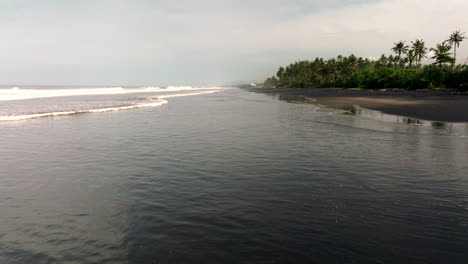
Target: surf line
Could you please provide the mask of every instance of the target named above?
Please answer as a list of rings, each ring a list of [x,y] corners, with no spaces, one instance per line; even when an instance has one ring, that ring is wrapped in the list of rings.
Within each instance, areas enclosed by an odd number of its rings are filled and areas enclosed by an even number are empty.
[[[44,98],[58,97],[75,96],[105,95],[131,94],[134,93],[156,93],[173,92],[186,91],[209,90],[218,90],[223,89],[218,87],[199,87],[201,88],[186,86],[182,86],[178,87],[174,86],[170,86],[166,88],[153,87],[133,88],[112,87],[114,88],[91,88],[69,89],[21,89],[17,87],[9,89],[0,89],[0,101],[7,101],[20,100]]]
[[[211,90],[213,91],[208,91],[192,93],[175,94],[156,96],[158,97],[148,97],[155,102],[144,103],[132,105],[120,106],[103,108],[89,109],[70,111],[63,111],[43,113],[30,114],[22,115],[0,116],[0,121],[17,121],[36,118],[45,117],[63,116],[68,115],[88,113],[100,113],[105,112],[126,110],[138,108],[155,107],[163,105],[169,102],[163,98],[179,97],[186,96],[192,96],[197,95],[214,93],[220,90]]]

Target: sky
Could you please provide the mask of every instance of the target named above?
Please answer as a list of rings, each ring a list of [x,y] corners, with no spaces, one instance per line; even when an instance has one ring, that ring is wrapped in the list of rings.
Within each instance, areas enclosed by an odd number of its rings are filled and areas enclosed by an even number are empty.
[[[429,48],[447,39],[454,30],[468,31],[468,0],[250,0],[73,0],[0,0],[0,84],[140,86],[175,85],[217,85],[261,81],[274,74],[279,66],[284,66],[294,61],[353,54],[364,57],[378,57],[382,54],[390,54],[393,43],[402,40],[411,41],[422,37]],[[458,62],[468,61],[468,40],[464,40],[457,51]]]

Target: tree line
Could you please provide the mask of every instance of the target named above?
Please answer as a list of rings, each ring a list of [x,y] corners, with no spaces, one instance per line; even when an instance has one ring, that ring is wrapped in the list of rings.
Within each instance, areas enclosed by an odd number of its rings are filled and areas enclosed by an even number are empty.
[[[434,88],[456,88],[462,90],[468,90],[468,65],[461,65],[456,63],[456,51],[462,41],[467,37],[459,31],[454,31],[446,40],[429,49],[421,38],[411,42],[409,46],[403,41],[398,41],[391,49],[396,55],[383,55],[376,59],[358,57],[354,55],[346,56],[339,56],[326,60],[322,58],[316,58],[310,61],[306,60],[293,63],[284,68],[280,67],[275,75],[265,80],[264,87],[307,88],[362,88],[366,89],[385,88],[419,89]],[[424,65],[420,62],[427,57],[430,51],[433,56],[429,58],[435,60],[433,64]]]

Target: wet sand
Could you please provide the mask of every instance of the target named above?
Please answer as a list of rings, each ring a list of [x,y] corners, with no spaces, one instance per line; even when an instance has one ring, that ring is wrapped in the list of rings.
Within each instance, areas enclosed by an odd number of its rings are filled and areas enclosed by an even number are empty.
[[[303,96],[308,98],[315,99],[314,102],[322,105],[357,105],[364,108],[380,111],[389,114],[409,117],[417,119],[446,122],[468,122],[468,93],[463,93],[453,90],[440,90],[434,91],[420,90],[416,91],[394,90],[384,90],[380,91],[376,90],[367,91],[355,90],[333,89],[251,89],[251,91],[265,93],[271,93],[284,95]]]

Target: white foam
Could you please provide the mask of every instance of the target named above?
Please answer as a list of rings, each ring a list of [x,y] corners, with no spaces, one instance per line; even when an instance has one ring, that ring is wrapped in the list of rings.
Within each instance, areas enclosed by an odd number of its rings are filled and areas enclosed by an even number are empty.
[[[91,88],[69,89],[21,89],[17,87],[14,87],[10,89],[0,89],[0,101],[21,100],[40,98],[44,98],[68,96],[100,95],[125,94],[138,93],[171,92],[194,90],[200,90],[213,89],[217,90],[222,89],[217,87],[205,88],[196,88],[188,86],[177,87],[171,86],[166,88],[154,87],[130,88],[115,87],[109,88]]]
[[[163,105],[167,103],[167,101],[162,99],[155,102],[145,103],[125,106],[113,107],[103,108],[91,109],[72,111],[64,111],[44,113],[30,114],[24,115],[4,116],[0,116],[0,121],[14,121],[30,119],[44,117],[59,116],[76,114],[87,113],[97,113],[115,111],[125,110],[137,108],[150,107],[154,107]]]
[[[190,96],[214,93],[220,90],[209,90],[211,91],[206,91],[190,93],[176,94],[171,94],[158,96],[153,98],[148,98],[154,101],[132,105],[112,107],[91,109],[78,110],[74,111],[63,111],[43,113],[39,113],[22,115],[0,116],[0,121],[16,121],[37,118],[44,117],[48,117],[69,115],[85,113],[100,113],[105,112],[126,110],[138,108],[151,107],[155,107],[163,105],[168,103],[168,101],[163,99],[164,98],[178,97],[185,96]]]
[[[157,98],[169,98],[174,97],[189,96],[205,94],[208,94],[217,92],[220,90],[210,90],[212,91],[198,92],[191,93],[175,94],[165,95],[157,96]]]

